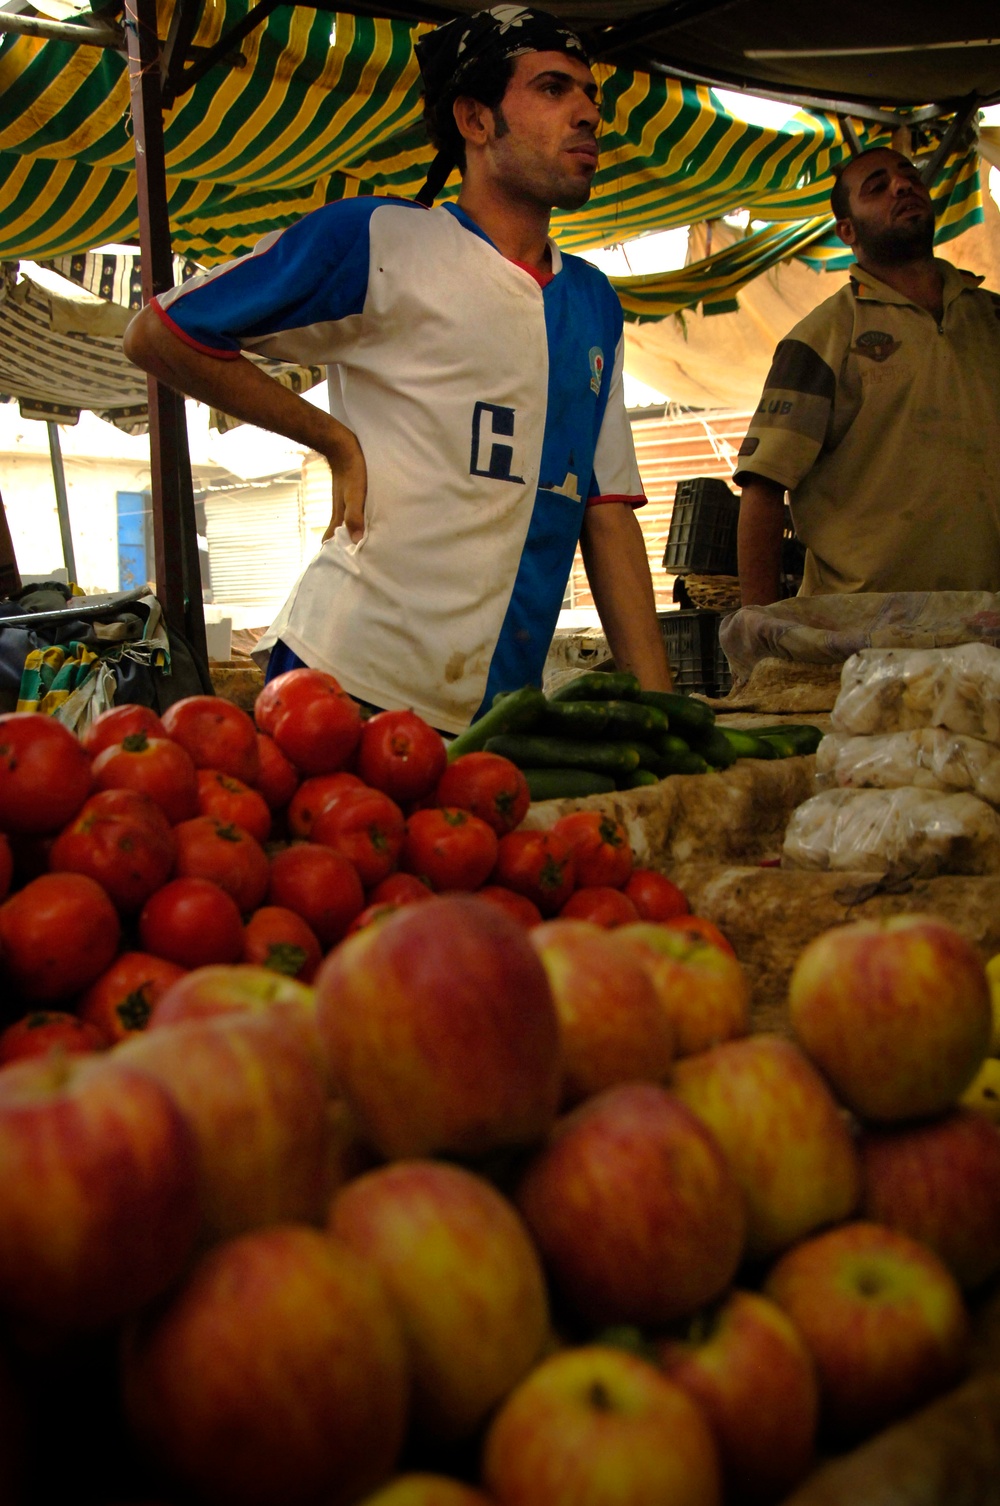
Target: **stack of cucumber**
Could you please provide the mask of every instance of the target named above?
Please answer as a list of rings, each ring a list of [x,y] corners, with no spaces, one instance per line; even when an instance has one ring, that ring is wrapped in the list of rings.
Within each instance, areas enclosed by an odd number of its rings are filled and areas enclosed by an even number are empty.
[[[467,752],[483,750],[500,754],[518,765],[526,775],[533,800],[576,797],[639,787],[674,774],[693,774],[723,769],[743,757],[770,759],[813,753],[822,735],[815,726],[784,724],[747,731],[720,727],[710,706],[687,695],[642,690],[636,677],[627,673],[597,671],[578,675],[548,697],[532,686],[496,697],[492,707],[449,745],[449,762]]]

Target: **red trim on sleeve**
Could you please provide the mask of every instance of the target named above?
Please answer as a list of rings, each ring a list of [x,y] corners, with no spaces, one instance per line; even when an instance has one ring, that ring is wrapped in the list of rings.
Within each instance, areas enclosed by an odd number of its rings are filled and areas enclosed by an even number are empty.
[[[587,507],[609,503],[624,503],[630,505],[635,510],[647,504],[648,498],[642,494],[637,496],[622,494],[603,494],[588,498]]]
[[[150,305],[162,321],[172,333],[190,347],[203,354],[222,360],[235,360],[241,357],[241,351],[223,350],[206,345],[196,340],[188,334],[170,318],[169,314],[160,306],[158,301],[154,296]]]

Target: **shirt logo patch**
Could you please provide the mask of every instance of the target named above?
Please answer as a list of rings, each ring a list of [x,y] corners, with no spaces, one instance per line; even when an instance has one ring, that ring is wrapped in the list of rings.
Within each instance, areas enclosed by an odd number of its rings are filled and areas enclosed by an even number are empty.
[[[868,331],[859,337],[855,345],[851,347],[851,352],[860,356],[864,356],[878,363],[884,362],[900,348],[901,342],[896,340],[888,333],[876,331]]]
[[[478,401],[473,411],[470,474],[523,484],[523,476],[512,473],[514,459],[515,409],[507,406]]]
[[[591,375],[590,385],[593,392],[599,394],[601,386],[604,367],[604,358],[602,350],[597,347],[592,347],[589,352],[589,360]]]

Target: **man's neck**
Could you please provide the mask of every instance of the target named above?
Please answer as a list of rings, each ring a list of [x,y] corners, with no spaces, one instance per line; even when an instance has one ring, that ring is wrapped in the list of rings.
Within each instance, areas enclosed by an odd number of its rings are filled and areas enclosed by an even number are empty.
[[[943,313],[943,296],[944,280],[940,265],[931,256],[911,262],[884,265],[868,257],[864,261],[858,260],[859,270],[883,283],[940,319]]]
[[[503,256],[543,273],[552,271],[548,242],[550,214],[547,210],[527,204],[515,203],[476,191],[464,181],[457,204],[487,235]]]

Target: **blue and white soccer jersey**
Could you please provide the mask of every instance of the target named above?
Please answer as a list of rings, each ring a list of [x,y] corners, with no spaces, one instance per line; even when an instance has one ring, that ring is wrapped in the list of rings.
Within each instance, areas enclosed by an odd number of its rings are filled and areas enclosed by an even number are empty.
[[[261,647],[280,638],[305,662],[333,673],[352,695],[380,706],[411,708],[444,731],[460,731],[497,692],[539,682],[588,502],[644,502],[622,395],[622,317],[617,297],[604,276],[587,262],[551,248],[553,275],[543,287],[531,272],[504,258],[471,220],[450,204],[429,211],[403,201],[370,198],[338,201],[262,241],[254,253],[158,297],[159,312],[177,334],[198,348],[224,358],[242,352],[330,367],[330,412],[356,434],[365,457],[368,477],[364,534],[354,543],[342,526],[304,571]]]

